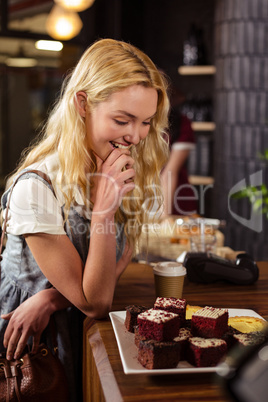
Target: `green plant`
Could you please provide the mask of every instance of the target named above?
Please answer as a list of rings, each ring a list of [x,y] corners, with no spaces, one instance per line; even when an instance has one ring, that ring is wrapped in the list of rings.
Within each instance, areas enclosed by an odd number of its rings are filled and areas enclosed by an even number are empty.
[[[263,214],[268,218],[268,190],[267,185],[263,184],[259,186],[248,186],[246,187],[242,190],[232,195],[232,198],[237,199],[248,198],[253,207],[254,211],[258,211]],[[259,154],[259,158],[263,161],[268,164],[268,148],[263,154]]]

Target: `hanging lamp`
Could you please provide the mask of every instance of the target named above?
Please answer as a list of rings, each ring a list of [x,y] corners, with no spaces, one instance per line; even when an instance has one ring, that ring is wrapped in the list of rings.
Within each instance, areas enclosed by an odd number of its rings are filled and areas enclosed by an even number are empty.
[[[83,11],[88,8],[91,7],[95,0],[54,0],[56,4],[67,10],[69,10],[79,12]]]
[[[79,15],[75,12],[67,10],[57,5],[55,5],[48,16],[46,22],[46,28],[49,35],[53,38],[59,40],[69,40],[78,35],[81,30],[83,25]]]

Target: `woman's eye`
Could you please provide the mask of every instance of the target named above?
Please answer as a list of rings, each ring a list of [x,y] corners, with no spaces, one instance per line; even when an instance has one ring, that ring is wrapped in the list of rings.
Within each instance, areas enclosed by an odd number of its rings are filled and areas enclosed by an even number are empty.
[[[151,124],[151,121],[147,122],[143,122],[143,125],[148,126],[152,125]]]
[[[116,120],[114,120],[116,124],[121,125],[125,125],[128,123],[125,121],[123,121],[115,119]]]

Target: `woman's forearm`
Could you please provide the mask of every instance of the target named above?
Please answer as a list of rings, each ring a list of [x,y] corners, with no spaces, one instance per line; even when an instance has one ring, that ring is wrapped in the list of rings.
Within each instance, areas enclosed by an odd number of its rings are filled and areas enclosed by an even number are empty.
[[[46,289],[41,291],[43,295],[44,299],[44,303],[52,314],[57,311],[62,310],[68,307],[72,306],[71,302],[64,297],[58,290],[53,287],[52,288]]]
[[[113,217],[97,215],[93,215],[91,225],[90,245],[83,275],[83,288],[84,294],[89,306],[101,316],[107,314],[112,302],[115,287],[117,279],[116,266],[116,228]]]
[[[56,311],[65,309],[72,304],[65,298],[54,288],[50,288],[40,291],[27,299],[13,311],[1,315],[1,318],[5,319],[8,323],[4,336],[3,343],[4,347],[7,348],[7,358],[12,360],[15,351],[15,358],[18,358],[22,352],[29,337],[32,337],[33,341],[32,351],[36,353],[41,335],[48,324],[51,316]]]
[[[79,254],[67,236],[57,236],[39,233],[41,234],[26,235],[26,240],[38,264],[47,278],[63,296],[62,297],[51,290],[48,305],[51,312],[67,305],[63,297],[67,299],[85,314],[92,318],[104,318],[111,308],[115,286],[118,278],[125,268],[130,258],[130,254],[118,263],[116,263],[116,229],[113,216],[94,214],[93,213],[91,223],[90,244],[87,259],[84,266]],[[45,251],[49,249],[49,254]]]

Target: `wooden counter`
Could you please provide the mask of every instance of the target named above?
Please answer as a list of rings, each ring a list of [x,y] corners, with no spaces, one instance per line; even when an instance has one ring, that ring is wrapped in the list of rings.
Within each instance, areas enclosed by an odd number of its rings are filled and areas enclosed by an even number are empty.
[[[105,401],[109,402],[132,401],[176,401],[189,402],[202,401],[207,402],[211,401],[224,402],[229,401],[217,381],[217,377],[214,373],[200,374],[183,374],[160,376],[147,375],[128,375],[124,374],[114,333],[109,319],[101,321],[93,321],[86,319],[84,325],[84,402],[92,401],[96,402]],[[267,293],[268,289],[268,262],[258,263],[260,271],[260,278],[255,284],[248,286],[241,286],[224,283],[208,284],[201,284],[191,283],[186,279],[183,296],[187,299],[188,304],[195,305],[209,305],[217,307],[252,309],[268,320],[268,313]],[[151,266],[131,263],[121,277],[114,295],[113,311],[124,310],[126,305],[139,304],[152,306],[155,299],[154,282]]]

